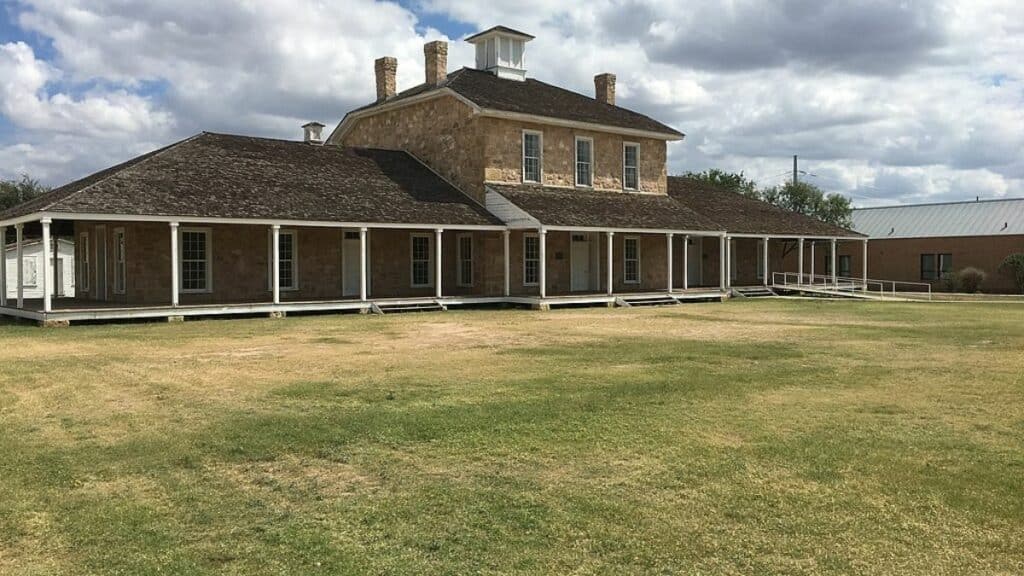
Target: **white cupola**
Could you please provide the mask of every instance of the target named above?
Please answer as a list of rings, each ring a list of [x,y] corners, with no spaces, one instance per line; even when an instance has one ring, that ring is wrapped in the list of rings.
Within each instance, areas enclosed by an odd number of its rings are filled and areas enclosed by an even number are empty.
[[[522,81],[526,78],[525,55],[525,44],[535,37],[503,26],[496,26],[465,39],[476,47],[476,69],[490,72],[502,78]]]

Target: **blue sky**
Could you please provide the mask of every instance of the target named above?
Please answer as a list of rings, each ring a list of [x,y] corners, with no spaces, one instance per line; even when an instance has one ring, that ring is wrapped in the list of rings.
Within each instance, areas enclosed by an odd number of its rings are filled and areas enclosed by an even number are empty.
[[[473,64],[471,51],[459,38],[499,23],[535,34],[527,53],[529,76],[590,95],[596,72],[617,73],[620,104],[650,115],[687,133],[687,139],[669,148],[669,173],[716,168],[742,172],[766,185],[782,182],[795,153],[815,184],[850,196],[860,205],[1024,195],[1024,40],[1024,4],[1007,0],[801,1],[793,0],[692,0],[684,6],[669,0],[594,0],[584,4],[531,0],[513,4],[434,0],[371,1],[265,0],[255,4],[232,0],[184,0],[130,4],[108,0],[77,0],[74,6],[42,0],[8,0],[0,11],[0,179],[26,172],[55,186],[205,129],[297,139],[301,122],[318,119],[333,128],[346,111],[373,99],[373,59],[384,54],[398,57],[400,89],[422,81],[422,43],[443,36],[451,39],[449,69]]]

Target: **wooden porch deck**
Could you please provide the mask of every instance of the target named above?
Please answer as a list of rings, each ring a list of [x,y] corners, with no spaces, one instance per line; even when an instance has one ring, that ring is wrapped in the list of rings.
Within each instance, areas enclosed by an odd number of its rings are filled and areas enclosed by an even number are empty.
[[[109,321],[165,318],[173,321],[186,318],[249,315],[285,315],[289,313],[314,313],[345,312],[368,313],[380,308],[434,304],[443,308],[467,306],[506,305],[522,306],[537,309],[578,306],[616,306],[618,301],[642,301],[654,298],[670,298],[676,302],[695,301],[722,301],[728,294],[715,288],[696,288],[684,291],[619,293],[614,294],[596,293],[548,296],[458,296],[402,298],[380,298],[363,301],[356,299],[315,300],[284,302],[275,305],[271,302],[256,302],[178,305],[163,304],[129,305],[118,303],[61,298],[53,299],[51,312],[44,312],[42,299],[25,299],[23,308],[17,308],[14,301],[9,300],[7,307],[0,307],[0,315],[51,324],[90,321]]]

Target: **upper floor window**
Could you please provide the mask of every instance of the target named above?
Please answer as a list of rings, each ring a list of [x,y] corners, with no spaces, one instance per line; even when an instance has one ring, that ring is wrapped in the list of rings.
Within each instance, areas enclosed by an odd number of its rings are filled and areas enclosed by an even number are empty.
[[[522,165],[523,175],[523,182],[541,183],[542,179],[542,136],[541,132],[523,131],[523,138],[522,148],[523,160]]]
[[[623,186],[625,190],[639,190],[639,145],[632,143],[625,143],[623,146]]]
[[[576,186],[589,187],[593,186],[593,176],[592,172],[593,158],[593,140],[589,138],[577,137],[575,142],[576,150]]]

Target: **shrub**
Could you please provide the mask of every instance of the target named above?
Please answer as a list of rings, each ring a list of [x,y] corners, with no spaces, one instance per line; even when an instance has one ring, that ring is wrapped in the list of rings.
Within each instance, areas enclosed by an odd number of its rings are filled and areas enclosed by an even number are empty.
[[[1007,256],[1000,266],[999,271],[1012,277],[1019,292],[1024,293],[1024,253],[1017,253]]]
[[[983,284],[987,278],[987,274],[983,270],[973,267],[968,267],[961,270],[955,274],[955,280],[957,288],[961,291],[967,293],[975,293],[979,291],[981,284]]]

